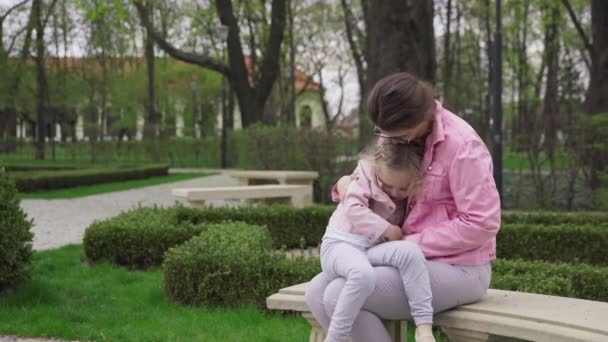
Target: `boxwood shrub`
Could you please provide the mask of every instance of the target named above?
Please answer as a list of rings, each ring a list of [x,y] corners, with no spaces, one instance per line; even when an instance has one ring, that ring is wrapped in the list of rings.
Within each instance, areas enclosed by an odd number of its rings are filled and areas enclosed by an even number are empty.
[[[0,292],[10,288],[13,288],[26,281],[31,278],[32,241],[33,235],[30,231],[32,224],[20,206],[20,202],[17,196],[17,191],[13,180],[11,180],[5,172],[0,171]]]
[[[178,222],[202,223],[206,222],[215,223],[230,220],[234,220],[267,227],[272,237],[274,247],[279,248],[284,245],[288,248],[300,247],[302,239],[305,246],[317,246],[320,242],[326,228],[329,218],[335,207],[331,206],[315,206],[299,209],[282,205],[233,208],[218,208],[196,209],[181,206],[174,209]]]
[[[52,170],[20,171],[11,172],[11,176],[15,179],[17,187],[20,192],[28,192],[49,190],[96,184],[148,178],[156,176],[164,176],[168,174],[168,165],[152,165],[150,166],[133,166],[111,167],[101,167],[65,170]]]
[[[264,227],[238,222],[226,222],[208,226],[206,231],[183,244],[167,250],[163,264],[163,285],[166,296],[175,302],[192,305],[209,305],[227,307],[251,304],[263,309],[266,297],[276,292],[281,288],[308,281],[321,270],[318,259],[304,259],[290,260],[282,253],[271,253],[272,241],[269,231]]]
[[[165,209],[137,209],[133,212],[122,214],[117,217],[97,223],[91,227],[95,229],[85,234],[85,248],[91,256],[102,255],[121,264],[134,267],[149,266],[162,261],[162,255],[167,247],[186,240],[202,231],[202,224],[217,223],[229,220],[239,221],[269,228],[274,248],[296,248],[302,246],[318,246],[334,206],[314,206],[302,209],[279,205],[235,208],[217,208],[195,209],[181,206]],[[582,262],[598,265],[608,265],[608,254],[604,250],[608,243],[608,222],[601,213],[590,213],[589,224],[582,220],[586,217],[582,215],[578,224],[566,222],[580,216],[552,213],[534,214],[510,213],[503,216],[507,218],[498,234],[497,253],[499,258],[519,258],[531,260],[570,262]],[[129,234],[138,236],[128,239],[140,241],[137,248],[144,248],[139,252],[130,245],[124,243],[125,239],[115,238],[120,230],[122,235]],[[548,215],[547,223],[534,223],[542,220],[544,214]],[[148,241],[156,247],[143,247],[144,241]],[[143,252],[147,253],[146,262],[134,261],[142,259]],[[514,223],[519,216],[524,223]],[[180,234],[174,238],[170,238],[174,234]],[[100,225],[105,229],[94,228]],[[118,257],[125,254],[131,257]],[[152,251],[157,254],[151,258]],[[158,239],[165,241],[161,244]]]
[[[515,259],[511,260],[499,259],[493,262],[493,270],[491,288],[569,297],[608,302],[608,267],[583,264],[556,263]]]
[[[551,225],[519,223],[515,224],[504,224],[497,235],[497,257],[511,259],[519,258],[529,260],[537,260],[576,263],[581,262],[599,265],[608,265],[608,254],[606,250],[608,243],[608,224],[604,223],[592,224],[567,224]]]
[[[114,218],[95,222],[87,228],[83,241],[84,249],[88,260],[95,261],[102,259],[108,260],[115,264],[133,268],[143,269],[152,266],[157,266],[161,264],[164,253],[171,247],[180,244],[201,233],[205,228],[203,224],[194,224],[187,222],[180,223],[176,221],[170,210],[159,208],[141,208],[131,211],[122,213]]]

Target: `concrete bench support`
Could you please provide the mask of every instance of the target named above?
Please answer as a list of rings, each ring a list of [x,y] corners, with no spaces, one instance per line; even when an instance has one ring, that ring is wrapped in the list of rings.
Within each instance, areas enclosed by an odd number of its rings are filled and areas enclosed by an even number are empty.
[[[449,337],[452,342],[506,341],[573,342],[608,342],[608,303],[561,297],[490,289],[479,302],[449,310],[435,315],[434,321]],[[269,309],[298,311],[312,325],[309,342],[323,342],[325,334],[310,312],[306,304],[304,296],[308,282],[282,289],[278,293],[268,297],[266,302]],[[384,321],[385,325],[394,342],[406,342],[406,321]]]

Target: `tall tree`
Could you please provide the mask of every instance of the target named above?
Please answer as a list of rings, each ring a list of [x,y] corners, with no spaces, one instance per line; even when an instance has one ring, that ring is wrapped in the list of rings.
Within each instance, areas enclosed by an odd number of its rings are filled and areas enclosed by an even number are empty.
[[[9,41],[8,47],[4,45],[5,37],[4,25],[7,18],[30,0],[23,0],[11,6],[0,14],[0,84],[2,87],[0,97],[0,139],[3,143],[0,152],[13,152],[17,149],[15,142],[17,134],[16,130],[17,120],[17,110],[15,104],[15,96],[16,89],[12,86],[15,82],[10,80],[20,78],[21,74],[18,69],[13,67],[9,61],[9,57],[11,54],[16,40],[19,35],[20,31],[26,31],[28,36],[31,35],[31,24],[29,21],[25,27],[14,34]]]
[[[595,115],[608,113],[608,75],[608,1],[600,0],[591,0],[591,39],[589,39],[575,13],[569,0],[561,0],[568,11],[570,17],[578,32],[586,50],[590,57],[590,80],[585,99],[585,111],[590,115]],[[592,189],[598,189],[601,185],[600,173],[608,162],[600,151],[593,151],[589,156],[588,160],[591,165],[590,185]]]
[[[48,134],[49,129],[49,124],[46,116],[49,102],[49,93],[45,65],[45,49],[44,32],[50,15],[57,0],[52,1],[47,10],[46,17],[43,13],[42,0],[34,0],[32,6],[33,17],[35,21],[36,39],[36,52],[37,88],[37,103],[36,107],[37,117],[37,130],[35,148],[36,146],[36,160],[43,160],[45,157],[45,139]]]
[[[252,75],[248,70],[242,44],[241,45],[240,29],[231,0],[215,0],[216,11],[221,23],[228,27],[227,47],[228,51],[228,64],[207,54],[201,54],[185,51],[176,47],[165,39],[157,32],[148,18],[149,9],[141,0],[135,0],[134,4],[138,10],[144,26],[148,29],[157,45],[170,56],[188,63],[195,64],[205,68],[219,72],[227,78],[236,95],[241,113],[243,126],[246,127],[253,123],[261,121],[265,105],[274,84],[279,74],[279,62],[286,21],[286,0],[272,0],[271,7],[271,23],[263,49],[263,58],[259,67],[259,75]],[[255,70],[256,65],[252,65],[251,70]]]

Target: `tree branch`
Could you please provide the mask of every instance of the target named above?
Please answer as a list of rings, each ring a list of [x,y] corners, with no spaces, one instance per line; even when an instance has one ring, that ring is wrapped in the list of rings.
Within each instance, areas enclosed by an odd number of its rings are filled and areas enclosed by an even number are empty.
[[[48,22],[49,19],[54,7],[57,2],[57,0],[53,0],[48,9],[48,11],[44,20],[42,24],[43,29],[44,28],[47,26]]]
[[[10,54],[13,48],[17,38],[20,35],[28,29],[28,26],[26,25],[15,33],[11,39],[8,49],[6,50],[8,54]]]
[[[592,56],[593,51],[593,47],[585,33],[579,21],[578,20],[570,3],[568,0],[562,0],[562,2],[566,8],[570,17],[578,32],[583,42],[585,47]]]
[[[346,28],[347,38],[356,67],[362,96],[363,96],[365,83],[365,72],[363,62],[364,64],[364,57],[361,53],[353,37],[353,18],[347,3],[346,4],[346,0],[342,0],[341,2],[344,14],[344,23]]]
[[[280,52],[286,24],[286,0],[273,0],[272,3],[270,32],[265,50],[264,57],[261,68],[261,77],[259,83],[255,85],[258,87],[258,99],[266,99],[272,88],[277,78]]]
[[[9,14],[14,10],[22,6],[28,2],[29,2],[29,0],[25,0],[21,2],[16,4],[8,9],[1,17],[0,15],[0,23],[4,21]]]
[[[227,65],[216,59],[206,55],[201,55],[183,51],[175,47],[164,39],[162,37],[154,28],[149,19],[148,8],[143,5],[141,0],[138,0],[133,2],[137,10],[142,24],[159,47],[169,55],[176,59],[192,64],[198,65],[202,67],[216,71],[230,78],[231,69]]]

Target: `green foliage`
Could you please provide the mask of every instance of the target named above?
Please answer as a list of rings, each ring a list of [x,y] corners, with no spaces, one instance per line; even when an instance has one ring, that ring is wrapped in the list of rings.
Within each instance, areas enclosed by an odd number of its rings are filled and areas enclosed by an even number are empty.
[[[569,297],[608,302],[608,267],[601,267],[582,264],[552,263],[547,262],[499,259],[492,263],[493,269],[491,288],[506,290],[526,292]]]
[[[17,190],[14,183],[5,172],[0,171],[0,292],[10,288],[13,288],[30,279],[31,275],[32,243],[33,235],[30,231],[32,223],[21,208],[19,200],[17,196]]]
[[[130,166],[108,167],[93,167],[78,169],[66,169],[60,170],[56,169],[48,170],[45,166],[42,170],[18,171],[9,171],[16,182],[17,188],[22,192],[27,192],[66,188],[86,185],[115,182],[120,181],[138,179],[143,179],[155,176],[162,176],[168,174],[168,166],[162,165],[152,165],[148,166]]]
[[[272,237],[274,247],[279,249],[282,245],[291,248],[298,248],[303,238],[306,246],[317,246],[320,242],[326,228],[329,219],[335,207],[331,206],[315,206],[299,209],[287,206],[272,205],[268,206],[245,207],[239,208],[217,208],[195,209],[187,207],[174,207],[174,214],[178,222],[190,222],[194,224],[211,223],[216,223],[228,220],[242,221],[249,224],[267,227]]]
[[[161,264],[165,252],[171,247],[182,243],[201,233],[206,229],[204,225],[192,224],[187,222],[179,223],[171,213],[164,209],[154,208],[142,208],[137,210],[123,213],[111,219],[95,222],[87,228],[83,241],[86,256],[91,261],[108,260],[115,264],[137,269],[143,269]]]
[[[580,223],[576,224],[568,223],[556,225],[530,224],[503,224],[497,237],[497,257],[511,259],[519,258],[527,260],[539,260],[561,262],[580,262],[608,266],[608,254],[604,251],[608,245],[608,221],[604,219],[603,223],[589,224]]]
[[[270,250],[271,244],[270,234],[264,227],[235,222],[227,222],[210,226],[206,232],[177,247],[170,249],[167,253],[163,264],[165,293],[170,299],[179,303],[194,305],[209,305],[229,307],[245,304],[254,304],[261,308],[265,308],[265,298],[282,288],[309,280],[321,270],[318,260],[289,260],[282,254],[272,254]]]

